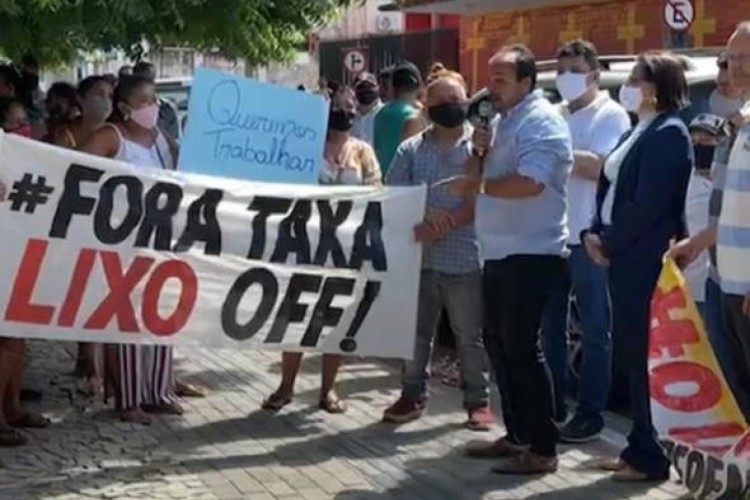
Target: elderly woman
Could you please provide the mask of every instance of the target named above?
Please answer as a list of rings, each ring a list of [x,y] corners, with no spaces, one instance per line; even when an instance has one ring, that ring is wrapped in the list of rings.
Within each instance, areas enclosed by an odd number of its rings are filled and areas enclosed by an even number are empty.
[[[337,185],[367,185],[376,186],[381,185],[381,171],[372,147],[365,142],[355,138],[350,134],[356,115],[356,103],[354,94],[349,88],[341,87],[334,94],[331,100],[327,136],[324,151],[324,160],[319,179],[320,184]],[[293,395],[295,381],[299,370],[302,357],[302,353],[284,353],[282,357],[282,379],[279,387],[263,404],[264,409],[277,411],[290,403]],[[322,363],[322,376],[319,407],[329,413],[337,414],[345,412],[347,408],[346,403],[335,394],[334,387],[336,376],[341,363],[341,356],[325,354]]]
[[[639,121],[607,159],[599,182],[596,212],[593,227],[583,234],[584,245],[594,261],[609,268],[609,283],[612,305],[614,355],[619,358],[619,366],[626,367],[634,416],[633,426],[628,436],[628,445],[617,461],[600,464],[604,469],[613,471],[615,481],[659,481],[668,479],[670,464],[657,440],[651,417],[648,369],[647,364],[649,336],[650,302],[661,270],[663,257],[671,242],[686,234],[684,219],[686,193],[693,165],[693,152],[690,135],[678,112],[687,104],[687,85],[682,63],[673,56],[647,52],[639,57],[627,83],[621,90],[620,101],[628,111],[637,114]]]

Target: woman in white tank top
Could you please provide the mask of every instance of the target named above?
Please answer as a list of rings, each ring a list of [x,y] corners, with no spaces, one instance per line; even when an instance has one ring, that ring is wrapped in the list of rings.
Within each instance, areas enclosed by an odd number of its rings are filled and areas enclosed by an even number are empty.
[[[95,132],[81,149],[86,152],[127,162],[137,169],[174,169],[177,152],[176,145],[158,129],[157,124],[159,114],[153,81],[137,77],[128,77],[121,80],[114,92],[113,114],[109,122]],[[176,400],[173,367],[173,348],[165,346],[139,345],[126,345],[108,345],[105,357],[105,376],[109,382],[106,386],[114,388],[117,409],[122,411],[122,420],[144,424],[150,424],[148,413],[182,414],[183,410]]]

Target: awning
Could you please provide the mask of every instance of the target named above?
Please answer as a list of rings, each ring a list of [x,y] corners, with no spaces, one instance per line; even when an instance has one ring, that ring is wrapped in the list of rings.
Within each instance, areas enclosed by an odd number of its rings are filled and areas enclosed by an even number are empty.
[[[507,10],[530,9],[545,7],[557,7],[567,5],[582,5],[606,2],[612,0],[404,0],[400,2],[396,2],[378,7],[382,11],[389,11],[400,10],[406,13],[445,14],[477,15]]]

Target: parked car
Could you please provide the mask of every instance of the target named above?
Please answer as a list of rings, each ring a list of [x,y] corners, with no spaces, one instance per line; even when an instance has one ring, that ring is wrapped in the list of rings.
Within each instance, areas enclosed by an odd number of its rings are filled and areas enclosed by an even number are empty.
[[[678,54],[685,64],[686,74],[689,87],[690,106],[683,111],[683,118],[688,122],[697,115],[709,111],[708,101],[711,93],[715,87],[715,81],[718,71],[716,56],[706,55],[698,55],[694,56]],[[613,99],[619,100],[619,90],[625,83],[636,61],[636,56],[602,56],[600,60],[603,67],[600,73],[600,87],[609,92]],[[556,61],[539,61],[538,89],[551,103],[561,103],[561,98],[556,89]],[[469,117],[477,115],[478,103],[487,98],[489,94],[487,90],[483,89],[472,96],[469,108]]]
[[[171,101],[177,109],[179,123],[183,128],[187,116],[188,106],[192,82],[192,78],[174,78],[157,80],[156,85],[156,91],[158,96],[164,99]]]

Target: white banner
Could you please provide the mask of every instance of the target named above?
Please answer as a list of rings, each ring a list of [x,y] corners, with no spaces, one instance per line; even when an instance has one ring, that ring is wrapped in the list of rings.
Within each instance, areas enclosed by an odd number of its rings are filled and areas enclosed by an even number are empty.
[[[363,356],[411,358],[414,346],[421,248],[414,240],[413,227],[424,218],[425,188],[396,188],[328,187],[255,183],[142,168],[61,149],[0,133],[0,178],[7,188],[7,200],[0,205],[0,229],[2,236],[0,276],[0,332],[6,336],[114,343],[144,343],[300,351],[343,352]]]

